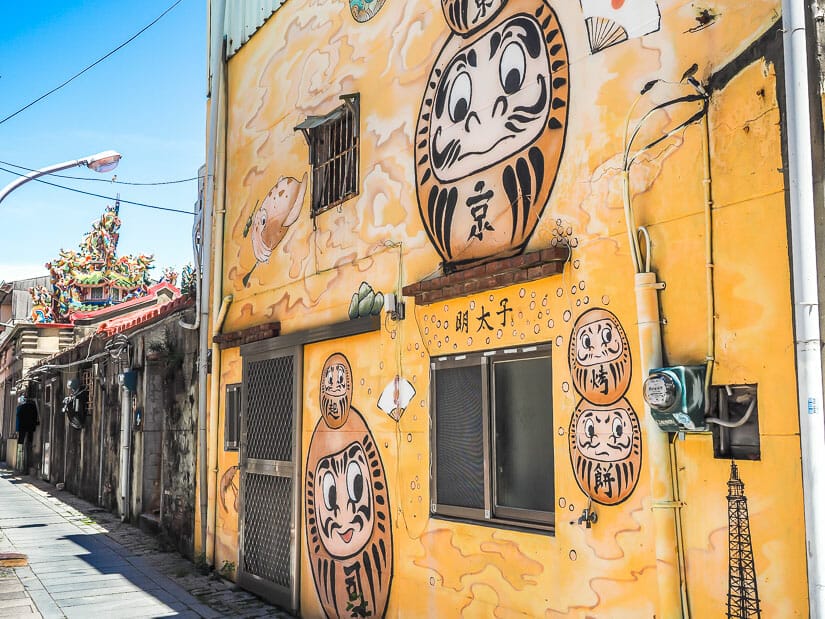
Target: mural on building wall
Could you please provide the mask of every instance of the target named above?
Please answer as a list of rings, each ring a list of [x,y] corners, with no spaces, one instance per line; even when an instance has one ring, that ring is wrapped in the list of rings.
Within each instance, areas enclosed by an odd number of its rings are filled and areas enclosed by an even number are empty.
[[[591,53],[596,53],[606,48],[632,38],[636,38],[659,30],[661,19],[659,8],[655,0],[581,0]]]
[[[319,398],[321,417],[313,432],[308,451],[306,467],[305,522],[309,558],[316,590],[327,617],[355,617],[384,616],[393,574],[393,550],[390,505],[385,471],[373,437],[363,417],[352,405],[353,379],[350,363],[343,354],[335,353],[326,360],[322,370]]]
[[[296,221],[302,207],[307,186],[307,174],[305,173],[300,181],[293,177],[280,177],[276,184],[272,187],[264,198],[259,208],[250,216],[244,229],[244,237],[250,235],[254,255],[256,262],[242,280],[244,286],[248,286],[250,277],[258,264],[268,262],[273,251],[283,239],[290,226]]]
[[[583,313],[577,320],[572,329],[569,347],[569,361],[572,380],[575,390],[589,402],[596,405],[608,405],[614,403],[626,393],[630,383],[632,365],[627,336],[617,317],[611,312],[602,308],[593,308]]]
[[[358,348],[359,362],[373,374],[354,395],[393,481],[393,543],[397,557],[388,614],[401,607],[410,616],[650,617],[661,615],[654,594],[657,578],[648,476],[607,489],[595,476],[575,476],[575,459],[594,468],[613,462],[647,468],[647,453],[636,464],[632,439],[638,422],[626,404],[641,405],[637,352],[632,273],[622,211],[622,154],[625,119],[634,124],[652,105],[691,89],[663,83],[631,112],[642,86],[657,78],[675,82],[694,61],[700,67],[695,78],[713,87],[710,123],[715,223],[726,231],[714,240],[720,344],[716,361],[720,379],[792,384],[794,372],[788,298],[786,225],[781,156],[781,61],[780,11],[777,0],[720,1],[707,9],[684,0],[662,3],[660,30],[605,48],[610,39],[594,39],[601,51],[591,55],[582,1],[553,3],[573,65],[569,116],[558,116],[564,163],[557,174],[543,145],[542,200],[531,183],[530,204],[547,205],[526,245],[532,251],[570,240],[571,256],[562,275],[415,307],[408,301],[407,320],[382,327],[378,345]],[[226,321],[232,331],[278,319],[289,332],[340,322],[364,280],[376,291],[393,291],[398,276],[396,256],[383,243],[403,241],[403,284],[422,280],[438,269],[440,260],[459,264],[463,247],[448,255],[433,224],[462,209],[467,211],[463,233],[451,227],[449,248],[477,233],[489,244],[466,265],[506,254],[511,234],[500,244],[493,235],[513,217],[501,170],[510,156],[511,179],[530,169],[529,150],[543,138],[518,149],[523,155],[498,156],[529,131],[505,139],[483,156],[464,146],[437,168],[431,154],[454,130],[450,111],[471,121],[470,139],[505,135],[476,124],[480,80],[489,91],[501,77],[502,60],[486,61],[496,32],[501,58],[505,21],[536,15],[524,1],[442,4],[386,2],[377,18],[359,27],[341,2],[285,3],[232,61],[229,146],[226,280],[236,297]],[[552,342],[556,537],[429,518],[428,357]],[[639,223],[651,227],[655,250],[651,263],[668,283],[661,297],[669,359],[699,359],[704,357],[704,317],[695,312],[696,291],[703,287],[702,127],[694,124],[649,149],[632,167],[630,186]],[[267,285],[243,289],[242,279],[256,261],[251,241],[242,233],[251,209],[281,173],[300,178],[307,165],[306,145],[292,130],[309,115],[324,114],[337,104],[339,93],[362,91],[360,195],[314,220],[299,216],[268,261],[254,271]],[[801,518],[800,484],[785,475],[799,455],[789,437],[769,433],[763,438],[768,445],[759,486],[748,487],[763,616],[806,615],[804,532],[781,524]],[[727,478],[727,466],[714,465],[701,436],[677,443],[685,515],[687,582],[694,616],[723,616],[727,589],[727,515],[720,495],[707,499]],[[627,330],[626,365],[617,349],[601,341],[575,374],[568,362],[572,327],[582,313],[595,306],[611,310]],[[329,589],[320,570],[343,562],[332,557],[318,537],[303,536],[301,603],[308,614],[346,613],[346,603],[322,611]],[[373,405],[397,372],[408,378],[417,391],[398,425]],[[616,508],[600,507],[598,524],[590,529],[572,525],[591,495],[606,503],[628,495]],[[794,393],[775,388],[765,395],[768,423],[795,401]],[[675,125],[661,114],[647,123],[637,143],[648,144]],[[433,150],[433,117],[442,80],[442,127]],[[458,82],[457,56],[475,50],[475,63]],[[323,449],[322,457],[339,454],[356,439],[351,436]],[[466,205],[481,180],[481,195],[498,181],[494,196]],[[301,437],[305,464],[318,410]],[[226,559],[237,560],[236,541],[226,529]],[[311,360],[314,378],[335,343]],[[506,207],[497,220],[486,217],[499,197]],[[319,422],[316,436],[342,433],[324,422]],[[515,202],[517,243],[525,204]],[[397,371],[395,347],[400,341],[403,372]],[[460,98],[469,78],[472,104]],[[393,434],[400,425],[400,450],[393,450]],[[572,433],[583,440],[578,454],[571,445]],[[241,380],[240,367],[226,381]],[[546,50],[560,43],[561,30]],[[510,561],[509,548],[523,556]],[[640,6],[626,0],[616,8]],[[426,210],[432,192],[435,209]]]
[[[476,3],[477,13],[458,2],[444,4],[444,13],[449,25],[458,29],[447,38],[433,67],[424,95],[417,125],[415,151],[418,205],[424,228],[449,270],[521,252],[535,229],[554,184],[564,145],[569,84],[567,49],[561,27],[552,8],[540,0],[512,0],[508,2]]]
[[[350,0],[349,3],[351,13],[353,18],[358,22],[365,22],[371,19],[380,11],[384,4],[385,0]]]
[[[582,397],[576,408],[569,425],[569,454],[576,481],[583,492],[594,501],[604,505],[615,505],[627,499],[636,487],[641,469],[642,440],[639,419],[629,402],[623,397],[630,384],[632,362],[627,337],[617,317],[605,308],[592,308],[580,315],[572,328],[568,351],[568,359],[573,386]]]
[[[639,419],[627,400],[623,398],[611,406],[598,406],[581,399],[574,413],[569,426],[569,446],[571,463],[577,483],[584,493],[598,503],[605,505],[615,505],[627,499],[635,488],[640,475],[642,458],[641,449],[641,432]]]
[[[227,468],[221,477],[219,486],[220,500],[223,509],[228,512],[229,508],[227,502],[227,496],[231,497],[231,507],[234,512],[238,514],[239,500],[239,489],[238,484],[239,466],[234,465]]]
[[[366,282],[362,282],[357,292],[353,293],[348,312],[349,319],[354,319],[371,315],[379,315],[383,307],[384,297],[381,292],[377,292]]]
[[[729,561],[727,605],[726,619],[748,619],[752,617],[761,617],[761,612],[747,504],[747,498],[744,492],[744,485],[739,476],[738,466],[731,460],[730,478],[727,484]]]
[[[381,393],[377,402],[377,407],[398,422],[415,395],[416,391],[413,385],[406,379],[400,376],[396,375],[387,385]]]

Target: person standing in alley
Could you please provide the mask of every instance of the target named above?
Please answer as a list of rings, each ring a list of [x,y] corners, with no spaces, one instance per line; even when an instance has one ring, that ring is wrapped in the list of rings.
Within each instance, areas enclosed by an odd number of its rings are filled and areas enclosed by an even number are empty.
[[[24,471],[28,469],[31,453],[31,449],[34,433],[39,423],[38,411],[35,402],[22,394],[18,400],[18,406],[16,410],[16,422],[18,434],[18,446],[22,446],[22,462],[18,462],[18,468]]]

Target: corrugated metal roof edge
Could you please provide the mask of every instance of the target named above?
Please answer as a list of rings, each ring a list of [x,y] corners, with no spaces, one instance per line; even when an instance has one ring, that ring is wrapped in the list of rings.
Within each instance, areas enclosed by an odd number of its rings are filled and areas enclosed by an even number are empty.
[[[251,2],[227,2],[223,24],[224,35],[227,39],[227,47],[226,52],[227,60],[236,54],[287,0],[258,0],[257,5]]]

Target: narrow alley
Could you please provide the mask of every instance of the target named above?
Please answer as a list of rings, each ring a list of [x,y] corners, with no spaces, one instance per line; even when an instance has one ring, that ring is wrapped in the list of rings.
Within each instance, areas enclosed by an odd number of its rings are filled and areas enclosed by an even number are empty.
[[[34,478],[18,476],[8,469],[0,468],[0,617],[194,617],[264,617],[285,618],[292,617],[215,575],[205,575],[175,551],[165,551],[158,539],[130,525],[121,523],[118,517]],[[28,564],[16,567],[3,567],[22,562]],[[27,560],[17,558],[24,554]]]

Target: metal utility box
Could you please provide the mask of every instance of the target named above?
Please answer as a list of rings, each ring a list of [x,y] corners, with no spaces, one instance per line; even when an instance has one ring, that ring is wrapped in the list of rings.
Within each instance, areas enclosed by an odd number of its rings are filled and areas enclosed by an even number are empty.
[[[706,431],[704,390],[705,366],[676,366],[650,370],[649,375],[644,384],[644,398],[650,407],[652,416],[662,430],[669,432],[696,431]]]

